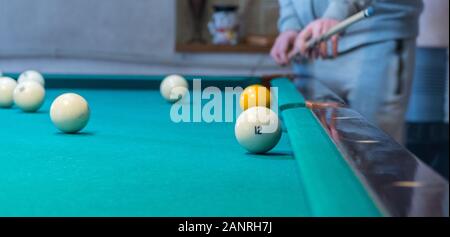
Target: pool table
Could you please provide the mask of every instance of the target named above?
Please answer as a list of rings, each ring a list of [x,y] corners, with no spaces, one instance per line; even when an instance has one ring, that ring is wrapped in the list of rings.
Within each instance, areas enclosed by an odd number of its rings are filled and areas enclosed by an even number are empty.
[[[394,213],[390,204],[403,202],[397,198],[382,198],[372,184],[371,179],[358,168],[358,163],[353,162],[340,144],[318,116],[318,110],[336,109],[336,106],[317,108],[311,107],[311,101],[306,98],[311,88],[302,87],[302,81],[280,76],[271,78],[228,76],[185,76],[191,81],[196,78],[202,79],[202,86],[216,86],[222,89],[226,87],[245,86],[255,83],[267,83],[278,89],[278,107],[283,127],[281,142],[271,152],[261,155],[247,153],[235,140],[233,122],[219,122],[173,123],[170,118],[171,105],[162,98],[159,91],[159,84],[164,76],[134,75],[78,75],[46,74],[46,102],[37,113],[23,113],[15,107],[8,109],[0,109],[0,216],[93,217],[253,217],[382,216],[409,215],[405,212]],[[66,92],[76,92],[88,100],[91,110],[91,118],[87,127],[79,134],[65,134],[58,131],[50,121],[49,110],[52,101],[59,95]],[[448,183],[436,176],[435,183],[446,192],[448,205]],[[6,75],[17,78],[16,73]]]

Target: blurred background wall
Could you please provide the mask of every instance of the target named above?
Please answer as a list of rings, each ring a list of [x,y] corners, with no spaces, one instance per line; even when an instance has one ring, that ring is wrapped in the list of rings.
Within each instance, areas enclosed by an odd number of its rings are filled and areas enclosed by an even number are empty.
[[[176,0],[63,0],[0,0],[0,68],[18,70],[23,69],[18,65],[14,66],[8,63],[15,59],[24,59],[32,57],[69,58],[82,58],[151,64],[160,64],[182,66],[225,68],[230,69],[263,68],[277,70],[271,59],[266,54],[218,53],[176,53],[174,48],[177,37],[176,20],[189,18],[187,10],[178,10],[178,17]],[[40,67],[44,70],[58,70],[34,63],[22,61],[25,68],[31,66]],[[274,27],[277,17],[277,9],[269,17],[266,21],[273,21]],[[258,2],[268,2],[277,7],[277,0],[259,0]],[[181,24],[178,30],[181,35],[186,31]],[[242,4],[241,1],[226,1],[233,3]]]
[[[174,55],[172,48],[174,35],[174,1],[142,0],[98,0],[94,1],[88,0],[63,1],[59,0],[0,0],[0,52],[2,57],[15,56],[63,56],[114,57],[119,58],[150,61],[163,61],[171,59]]]

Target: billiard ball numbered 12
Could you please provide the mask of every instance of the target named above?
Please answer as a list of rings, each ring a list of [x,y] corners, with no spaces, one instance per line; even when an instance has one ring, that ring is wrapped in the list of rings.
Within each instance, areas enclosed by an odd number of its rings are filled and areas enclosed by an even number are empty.
[[[90,109],[87,101],[81,96],[77,94],[73,93],[66,93],[56,98],[51,105],[50,114],[51,120],[56,127],[60,130],[65,133],[76,133],[82,130],[88,123],[90,116]]]
[[[160,92],[163,98],[167,101],[171,103],[174,103],[180,100],[187,93],[189,86],[187,80],[183,77],[179,75],[170,75],[163,79],[163,80],[160,85]]]
[[[261,106],[265,107],[270,108],[271,102],[271,95],[270,90],[265,87],[261,85],[252,85],[246,88],[245,88],[240,97],[240,106],[243,111],[244,111],[252,107]]]
[[[19,84],[24,82],[27,81],[34,81],[40,84],[44,87],[45,87],[45,80],[41,73],[38,72],[34,70],[29,70],[20,74],[18,81]]]
[[[14,102],[19,108],[25,112],[35,112],[40,109],[44,101],[45,97],[45,91],[44,87],[40,84],[34,81],[27,81],[18,84],[14,90],[13,95]]]
[[[258,106],[256,107],[252,107],[241,113],[237,120],[235,127],[235,136],[240,145],[250,152],[253,153],[264,153],[269,151],[277,145],[281,137],[281,125],[277,114],[270,109],[262,106]]]
[[[0,107],[4,108],[8,108],[12,106],[14,101],[13,98],[14,89],[16,88],[17,84],[17,83],[14,79],[7,77],[1,77],[0,75]]]

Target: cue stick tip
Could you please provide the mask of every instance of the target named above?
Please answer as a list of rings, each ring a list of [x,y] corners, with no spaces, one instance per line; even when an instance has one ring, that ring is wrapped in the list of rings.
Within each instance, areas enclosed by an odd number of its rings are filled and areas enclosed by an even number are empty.
[[[365,11],[364,13],[365,17],[369,17],[374,15],[375,11],[375,9],[371,6],[372,7],[368,7]]]

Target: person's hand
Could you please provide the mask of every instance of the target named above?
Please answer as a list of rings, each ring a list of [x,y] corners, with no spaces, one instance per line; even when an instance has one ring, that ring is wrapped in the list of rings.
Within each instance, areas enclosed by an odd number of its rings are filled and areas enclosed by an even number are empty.
[[[288,31],[281,33],[277,38],[271,50],[270,54],[277,64],[282,65],[287,65],[289,62],[288,53],[291,49],[293,46],[298,33],[295,31]]]
[[[312,49],[307,48],[308,41],[312,39],[320,38],[324,34],[339,23],[339,21],[332,19],[319,19],[312,22],[302,31],[298,35],[295,41],[293,49],[289,52],[288,56],[289,60],[299,54],[309,59],[315,59],[319,57],[324,58],[329,57],[328,52],[328,47],[327,42],[322,42]],[[335,34],[331,39],[333,51],[333,57],[336,57],[338,53],[338,44],[339,36]]]

